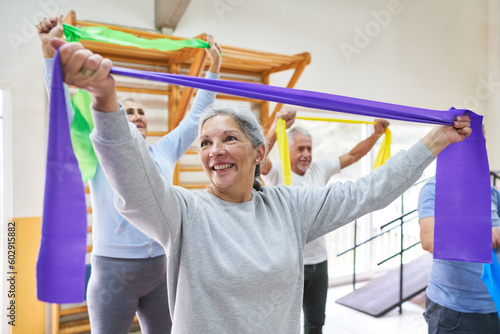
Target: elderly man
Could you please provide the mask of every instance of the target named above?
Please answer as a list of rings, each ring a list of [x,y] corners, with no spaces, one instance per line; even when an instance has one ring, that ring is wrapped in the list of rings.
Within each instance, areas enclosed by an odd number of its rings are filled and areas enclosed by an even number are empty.
[[[384,134],[389,122],[382,119],[375,119],[374,134],[359,143],[347,153],[341,156],[312,163],[312,139],[308,131],[299,127],[292,128],[288,133],[292,178],[292,185],[299,186],[325,186],[332,175],[356,162],[368,153],[380,137]],[[303,301],[304,321],[304,334],[321,333],[325,320],[325,312],[328,284],[327,252],[324,237],[320,237],[305,246],[304,253],[304,272],[305,276]],[[283,177],[280,163],[267,157],[261,168],[262,178],[266,185],[274,185],[283,184]],[[276,127],[277,121],[280,117],[285,120],[287,129],[291,127],[295,120],[296,110],[286,110],[278,112],[272,125],[266,136],[269,151],[276,141]]]

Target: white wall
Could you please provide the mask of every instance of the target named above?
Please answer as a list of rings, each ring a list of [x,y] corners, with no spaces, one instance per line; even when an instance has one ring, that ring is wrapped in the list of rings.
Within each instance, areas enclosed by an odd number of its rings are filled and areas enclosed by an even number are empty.
[[[486,131],[487,144],[490,166],[492,170],[500,171],[500,153],[497,146],[500,142],[500,132],[498,128],[500,124],[500,66],[499,62],[500,58],[500,2],[493,0],[489,0],[488,17],[488,37],[487,70],[490,84],[489,88],[490,95],[486,95],[484,89],[482,93],[485,95],[485,100],[487,107],[485,114],[485,118],[484,122]]]
[[[488,0],[408,0],[394,1],[372,0],[317,0],[308,2],[297,0],[192,0],[174,34],[189,38],[204,32],[213,35],[223,44],[287,54],[293,54],[307,51],[312,54],[312,61],[295,87],[356,97],[429,108],[442,109],[463,105],[473,96],[482,76],[486,78],[487,40],[487,16]],[[12,83],[13,129],[14,216],[41,216],[45,145],[45,94],[42,77],[43,69],[38,38],[27,22],[37,20],[38,13],[67,12],[74,8],[78,18],[149,29],[154,27],[154,1],[112,0],[107,1],[45,0],[23,0],[0,3],[0,10],[3,14],[1,25],[0,79]],[[272,84],[282,85],[290,75],[286,74],[273,79]],[[357,52],[347,57],[340,47],[357,47]],[[484,114],[486,101],[481,101],[477,111]],[[366,31],[373,36],[362,38],[360,31]],[[491,117],[491,127],[500,120]]]
[[[130,1],[110,0],[106,1],[46,0],[23,0],[19,1],[0,1],[0,12],[2,13],[0,43],[3,49],[0,53],[0,80],[10,82],[12,86],[13,126],[13,213],[13,217],[41,216],[45,167],[46,137],[46,96],[43,80],[43,64],[39,41],[33,22],[37,23],[44,16],[61,13],[65,14],[72,9],[76,11],[78,19],[112,23],[148,29],[154,29],[154,1]]]
[[[300,0],[256,0],[252,1],[234,0],[192,0],[175,33],[186,36],[192,36],[201,32],[210,33],[223,43],[250,48],[291,54],[309,51],[312,55],[312,62],[301,77],[297,87],[377,100],[441,109],[462,103],[463,97],[469,95],[477,81],[477,74],[484,74],[486,37],[485,30],[486,1],[448,0],[402,0],[398,1],[382,0],[335,1],[321,0],[305,2]],[[385,27],[378,24],[372,13],[388,12],[388,6],[393,3],[397,4]],[[360,45],[359,54],[354,54],[347,60],[340,47],[343,42],[356,47],[355,41]],[[374,29],[370,41],[355,40],[356,30]],[[228,6],[226,11],[218,9],[223,2]]]

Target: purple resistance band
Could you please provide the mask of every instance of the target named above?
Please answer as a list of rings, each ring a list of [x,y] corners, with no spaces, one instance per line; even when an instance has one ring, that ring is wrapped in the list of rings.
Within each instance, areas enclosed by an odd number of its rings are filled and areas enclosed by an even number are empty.
[[[489,169],[484,137],[482,133],[482,117],[471,112],[473,134],[463,142],[452,144],[439,155],[436,179],[436,220],[434,254],[435,258],[491,263],[491,225],[490,208],[491,198]],[[359,115],[415,122],[451,125],[458,115],[462,115],[469,111],[451,108],[450,110],[444,111],[410,107],[316,92],[251,83],[209,79],[164,73],[143,71],[117,67],[113,67],[110,73],[115,74],[185,86],[256,99],[312,108],[349,113]]]
[[[87,213],[84,187],[77,161],[72,148],[61,69],[59,65],[59,51],[54,59],[50,97],[49,130],[44,201],[42,224],[42,234],[36,270],[37,282],[37,295],[39,300],[52,303],[77,303],[84,301],[85,281],[85,265],[87,226]]]
[[[51,88],[48,153],[41,245],[37,265],[37,276],[38,298],[43,301],[58,303],[74,303],[84,301],[86,239],[87,233],[85,196],[80,172],[71,145],[58,52],[54,61],[53,81]],[[481,134],[481,117],[472,113],[473,121],[473,135],[463,142],[451,145],[439,156],[436,189],[436,205],[442,213],[436,213],[436,227],[434,253],[444,259],[455,259],[491,263],[491,232],[489,171],[484,139]],[[451,125],[457,115],[465,114],[465,110],[452,109],[443,111],[409,107],[309,91],[256,84],[143,71],[113,67],[111,73],[190,87],[256,99],[312,108],[376,117],[415,122]]]
[[[485,141],[482,131],[482,116],[471,114],[472,122],[471,121],[472,134],[463,142],[449,146],[438,155],[436,173],[435,216],[434,241],[434,258],[441,259],[485,263],[492,263],[491,191],[489,169]]]

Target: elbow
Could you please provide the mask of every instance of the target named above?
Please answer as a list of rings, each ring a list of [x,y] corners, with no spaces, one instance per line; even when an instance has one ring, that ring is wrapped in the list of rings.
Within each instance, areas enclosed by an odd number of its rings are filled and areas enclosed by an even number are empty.
[[[430,253],[433,253],[433,247],[432,243],[427,242],[423,241],[421,243],[422,249]]]

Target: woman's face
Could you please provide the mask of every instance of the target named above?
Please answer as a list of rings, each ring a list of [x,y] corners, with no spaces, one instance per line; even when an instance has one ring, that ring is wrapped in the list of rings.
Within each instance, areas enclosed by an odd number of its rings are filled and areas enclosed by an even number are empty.
[[[123,104],[128,120],[136,126],[143,137],[146,138],[147,136],[147,119],[144,111],[141,106],[136,103],[132,101],[124,101]]]
[[[204,124],[201,131],[199,143],[200,145],[199,158],[202,165],[210,180],[214,194],[220,197],[230,196],[224,200],[235,201],[240,201],[237,197],[244,193],[251,194],[251,191],[254,179],[255,167],[263,159],[263,147],[255,149],[250,140],[235,121],[229,115],[218,115],[208,119]]]

